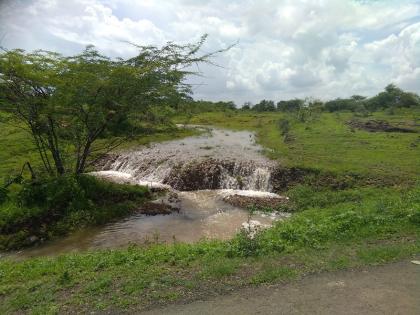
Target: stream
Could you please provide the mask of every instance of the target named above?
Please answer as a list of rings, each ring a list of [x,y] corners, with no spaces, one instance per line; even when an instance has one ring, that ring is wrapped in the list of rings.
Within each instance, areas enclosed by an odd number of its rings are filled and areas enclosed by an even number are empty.
[[[202,129],[202,135],[158,143],[114,155],[102,163],[101,170],[91,173],[107,180],[123,183],[147,185],[153,190],[166,189],[176,196],[176,200],[168,201],[168,194],[153,202],[169,203],[179,210],[166,215],[154,215],[134,214],[99,227],[93,227],[81,230],[63,238],[10,254],[11,257],[22,258],[53,255],[62,253],[122,247],[132,244],[141,244],[160,241],[164,243],[179,242],[193,243],[203,239],[230,239],[249,222],[249,213],[246,209],[226,202],[226,197],[233,196],[276,199],[281,197],[271,192],[270,176],[275,163],[262,155],[262,147],[256,144],[254,133],[246,131],[234,131],[216,128],[194,127]],[[253,222],[262,228],[269,227],[274,221],[286,219],[290,214],[279,212],[267,214],[256,212],[252,218]]]

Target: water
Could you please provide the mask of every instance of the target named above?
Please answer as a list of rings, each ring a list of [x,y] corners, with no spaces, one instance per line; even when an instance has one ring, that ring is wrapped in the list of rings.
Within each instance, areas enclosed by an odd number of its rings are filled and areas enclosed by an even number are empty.
[[[21,258],[44,255],[55,255],[59,253],[121,247],[126,246],[131,243],[141,244],[151,242],[161,242],[170,243],[174,241],[192,243],[204,239],[228,239],[234,236],[249,219],[249,212],[224,202],[223,197],[234,194],[250,196],[277,198],[279,196],[270,192],[270,171],[274,164],[260,153],[262,148],[256,144],[253,133],[242,131],[238,132],[212,128],[203,135],[189,138],[161,143],[127,152],[108,162],[96,175],[117,182],[148,185],[154,188],[166,188],[174,191],[173,187],[177,188],[179,213],[151,216],[136,214],[100,227],[85,229],[59,240],[13,254],[16,258]],[[257,213],[251,218],[262,226],[270,226],[274,221],[286,218],[287,214],[266,215]],[[166,197],[156,202],[167,202]]]
[[[261,154],[262,147],[255,143],[255,137],[252,132],[244,131],[235,131],[213,128],[209,128],[203,135],[179,140],[155,144],[150,147],[132,151],[122,154],[105,164],[102,175],[108,176],[112,172],[119,172],[120,180],[125,176],[131,181],[152,186],[167,185],[179,190],[220,189],[239,189],[265,191],[271,191],[270,180],[271,169],[275,164]]]

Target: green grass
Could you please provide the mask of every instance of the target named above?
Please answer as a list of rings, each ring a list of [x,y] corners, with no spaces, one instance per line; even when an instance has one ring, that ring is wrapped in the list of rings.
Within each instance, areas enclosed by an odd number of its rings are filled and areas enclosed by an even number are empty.
[[[32,259],[21,262],[0,260],[0,313],[22,312],[33,313],[63,313],[68,311],[84,313],[97,310],[134,312],[152,305],[197,298],[203,295],[227,292],[235,288],[282,281],[290,281],[309,273],[380,264],[415,256],[420,253],[420,186],[408,189],[360,188],[344,191],[314,191],[310,189],[296,188],[306,192],[294,195],[295,202],[303,207],[291,219],[263,232],[251,241],[240,234],[231,241],[205,241],[195,244],[151,245],[147,247],[132,246],[126,249],[98,251]],[[311,197],[311,203],[295,199]]]
[[[0,138],[0,185],[2,182],[3,178],[9,175],[19,173],[24,163],[28,161],[35,165],[38,165],[39,161],[36,150],[30,138],[30,134],[18,127],[13,126],[0,122],[1,137]],[[1,111],[0,116],[1,118]]]
[[[207,295],[228,292],[235,288],[293,280],[310,273],[381,264],[420,255],[420,183],[420,172],[418,134],[386,133],[371,133],[359,130],[352,132],[345,123],[354,116],[350,113],[323,113],[302,124],[293,114],[273,113],[214,113],[200,114],[192,119],[191,123],[215,125],[228,128],[253,130],[257,132],[258,140],[266,149],[266,154],[279,161],[286,167],[308,168],[335,174],[340,182],[348,173],[377,178],[387,183],[390,177],[394,186],[362,185],[356,181],[350,188],[340,189],[318,185],[314,178],[309,177],[305,184],[296,184],[285,193],[290,197],[290,210],[295,211],[291,219],[279,223],[250,240],[243,232],[230,241],[204,241],[194,244],[176,243],[172,245],[152,244],[146,247],[131,246],[125,249],[107,250],[30,259],[19,262],[6,259],[0,260],[0,313],[58,314],[67,312],[86,313],[94,311],[135,312],[154,305],[176,301],[187,301]],[[382,112],[358,119],[382,119],[419,129],[416,111],[401,110],[390,116]],[[278,124],[280,117],[290,120],[290,139],[284,143]],[[165,140],[173,138],[164,131],[159,136],[155,135],[127,144],[129,146],[147,142],[152,139]],[[16,130],[0,144],[6,147],[11,140],[20,138]],[[2,152],[10,167],[14,165],[12,154]],[[8,215],[18,212],[12,209]],[[25,217],[25,213],[19,213],[19,217]],[[12,216],[10,222],[18,219]],[[17,145],[16,150],[24,150]]]
[[[420,177],[420,133],[401,133],[369,132],[361,130],[352,131],[345,123],[354,117],[353,113],[323,113],[316,115],[307,122],[300,122],[294,114],[278,113],[271,113],[233,112],[229,114],[216,112],[198,114],[190,122],[196,124],[208,124],[232,129],[256,131],[259,143],[265,147],[268,156],[279,161],[284,167],[293,167],[308,168],[337,173],[356,173],[365,176],[397,178],[403,181],[416,179]],[[420,132],[419,124],[420,110],[397,110],[393,116],[380,111],[371,116],[357,119],[383,119],[395,124],[401,123]],[[291,141],[285,142],[277,125],[280,118],[289,119]]]
[[[128,139],[118,147],[116,148],[116,152],[128,149],[139,146],[160,142],[178,139],[197,135],[201,132],[192,128],[156,128],[152,133],[148,134],[142,134],[131,137],[133,138]],[[110,141],[116,138],[109,139],[103,139],[98,141],[97,145],[101,145],[102,142]]]

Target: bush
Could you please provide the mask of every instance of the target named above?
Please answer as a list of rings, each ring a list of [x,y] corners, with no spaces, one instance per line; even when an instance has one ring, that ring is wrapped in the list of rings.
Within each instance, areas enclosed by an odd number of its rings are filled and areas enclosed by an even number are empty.
[[[98,179],[92,176],[84,175],[78,177],[78,182],[85,192],[88,199],[100,204],[111,202],[115,203],[127,200],[141,200],[146,197],[150,197],[149,191],[146,187],[140,186],[119,184],[106,181]]]
[[[261,248],[258,240],[259,232],[254,237],[250,237],[249,233],[245,230],[241,228],[241,231],[237,234],[235,238],[230,241],[227,252],[227,257],[246,257],[257,256],[261,252]]]
[[[84,208],[89,206],[89,202],[86,196],[85,191],[78,181],[78,177],[74,176],[61,176],[56,178],[49,178],[35,181],[25,182],[21,191],[18,197],[21,204],[26,207],[32,207],[36,206],[44,208],[54,212],[56,211],[63,215],[75,210]]]
[[[286,136],[288,133],[290,129],[290,127],[289,120],[282,118],[278,120],[277,124],[278,128],[280,131],[282,136]]]
[[[30,207],[35,206],[40,206],[50,209],[56,209],[63,213],[71,212],[74,210],[89,208],[95,204],[104,204],[121,202],[127,200],[134,200],[141,199],[149,195],[148,189],[144,187],[118,184],[104,181],[88,175],[80,175],[78,176],[72,175],[70,176],[62,176],[55,178],[50,178],[37,181],[24,183],[23,188],[19,195],[19,199],[22,205]]]
[[[8,190],[6,188],[2,187],[0,187],[0,204],[4,203],[8,198]]]
[[[24,182],[21,189],[16,198],[6,201],[0,208],[0,232],[2,236],[0,240],[0,247],[7,248],[18,248],[29,244],[21,232],[25,230],[25,236],[36,236],[36,239],[47,239],[88,225],[105,223],[113,218],[127,214],[134,209],[145,199],[151,197],[146,187],[117,184],[104,181],[88,175],[71,175],[52,178],[44,178],[33,181]]]
[[[414,224],[418,225],[420,228],[420,209],[416,209],[418,210],[414,210],[409,216],[409,221]]]

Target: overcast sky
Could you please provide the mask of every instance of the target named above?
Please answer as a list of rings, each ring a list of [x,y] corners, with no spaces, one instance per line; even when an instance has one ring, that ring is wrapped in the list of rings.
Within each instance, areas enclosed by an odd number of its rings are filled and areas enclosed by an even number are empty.
[[[248,100],[254,102],[263,98],[276,100],[309,96],[325,99],[333,97],[345,97],[353,94],[374,95],[392,82],[407,90],[420,93],[420,1],[403,1],[288,0],[171,0],[0,0],[0,45],[7,48],[40,49],[54,50],[71,55],[80,51],[88,44],[93,44],[102,52],[111,56],[129,57],[135,53],[124,41],[145,44],[161,45],[168,41],[183,43],[195,41],[204,33],[210,34],[203,51],[220,49],[238,41],[235,47],[217,58],[216,62],[224,67],[201,67],[205,77],[195,78],[195,97],[214,100],[234,100],[238,105]]]

